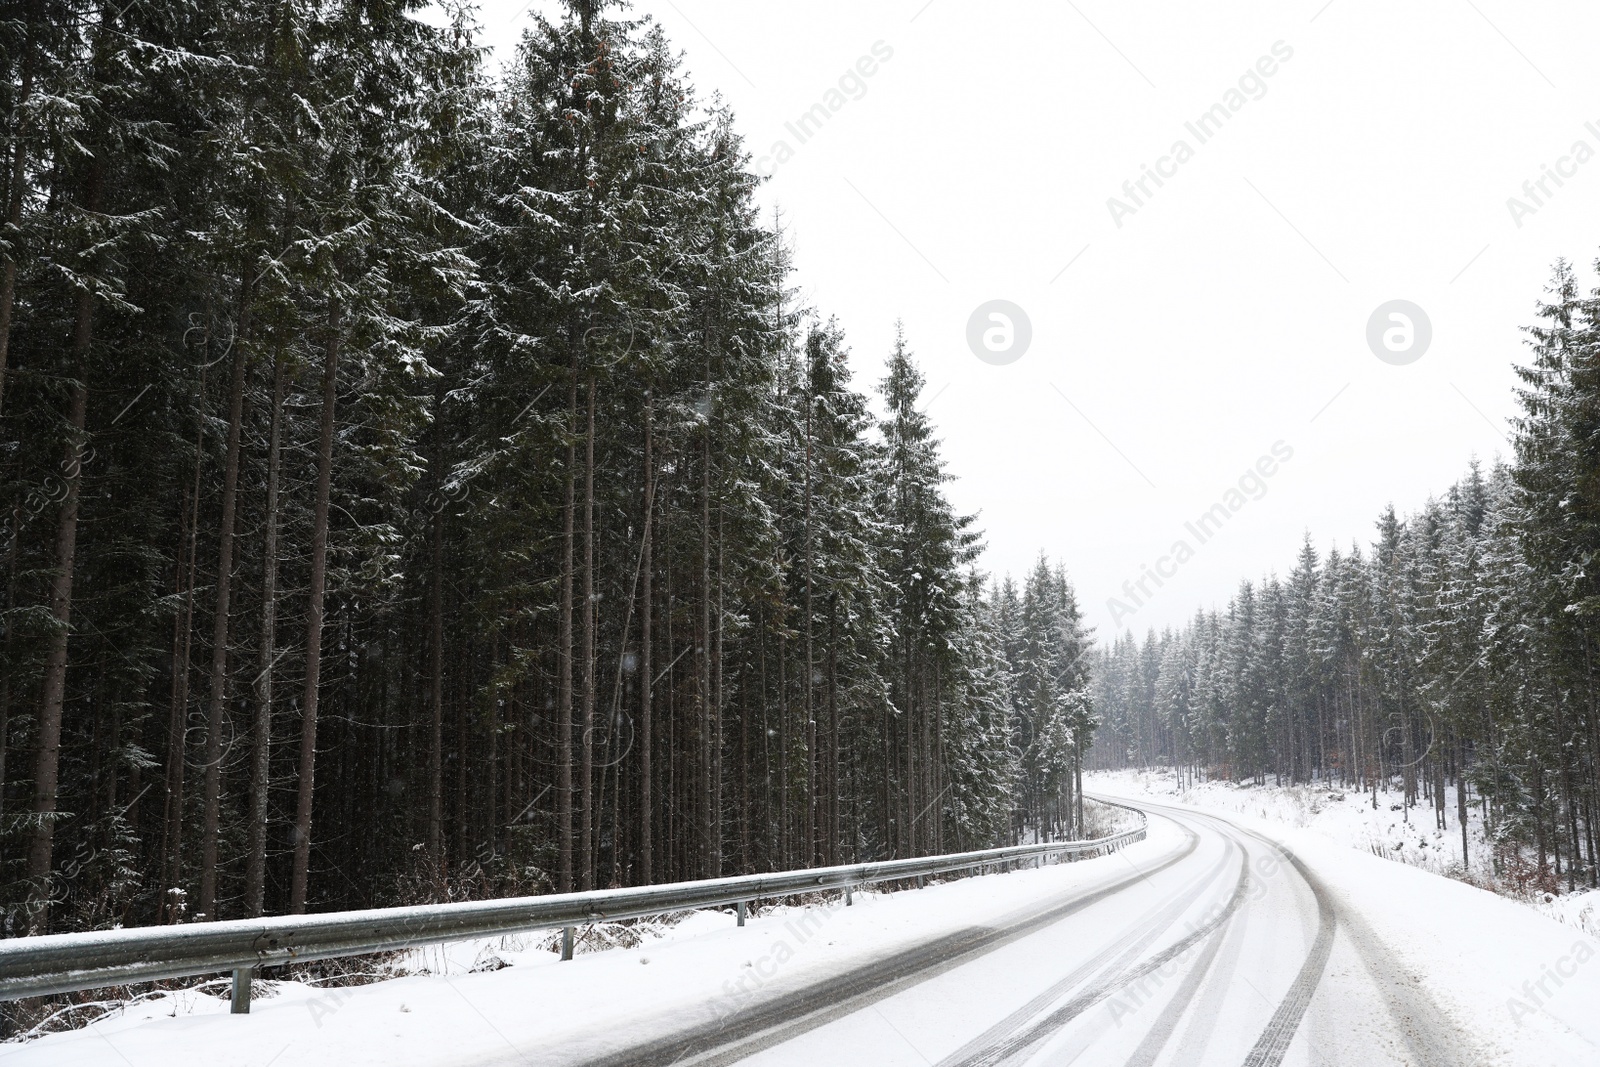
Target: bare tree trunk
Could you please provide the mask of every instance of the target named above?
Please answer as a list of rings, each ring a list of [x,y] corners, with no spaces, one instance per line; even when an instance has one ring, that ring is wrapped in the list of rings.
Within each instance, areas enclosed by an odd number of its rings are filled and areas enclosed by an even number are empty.
[[[1077,839],[1076,820],[1076,796],[1075,767],[1077,744],[1075,738],[1073,748],[1073,755],[1069,757],[1069,763],[1066,771],[1065,792],[1065,802],[1067,834],[1068,840]]]
[[[830,598],[828,665],[828,732],[829,740],[827,756],[829,781],[827,821],[828,829],[826,862],[832,866],[841,862],[839,851],[841,836],[840,813],[840,761],[838,695],[838,602],[836,594]]]
[[[881,743],[882,769],[882,789],[880,811],[880,832],[882,836],[882,847],[888,852],[888,858],[896,858],[896,843],[893,833],[893,813],[891,789],[891,782],[894,763],[893,742],[893,720],[890,701],[883,698],[880,702],[881,708],[881,721],[879,732]]]
[[[264,906],[273,692],[273,678],[276,656],[276,599],[279,546],[279,498],[282,419],[286,375],[283,355],[280,351],[274,362],[273,396],[269,427],[265,523],[262,564],[262,614],[258,673],[253,683],[256,708],[250,793],[249,855],[247,864],[245,909],[247,917],[261,916]]]
[[[942,674],[936,665],[934,688],[934,714],[932,726],[933,736],[929,762],[931,766],[931,779],[929,794],[932,798],[929,814],[932,819],[933,852],[941,855],[944,851],[944,827],[941,805],[944,794],[945,758],[943,723]]]
[[[558,824],[560,859],[558,890],[570,893],[574,884],[573,771],[573,728],[574,652],[573,621],[576,489],[575,479],[578,357],[574,346],[569,373],[566,468],[564,472],[563,553],[559,626],[558,749]]]
[[[617,727],[620,716],[620,688],[613,701],[600,762],[600,804],[598,810],[602,812],[609,810],[612,833],[611,838],[609,877],[602,877],[599,866],[604,827],[600,825],[596,837],[596,883],[613,889],[624,885],[623,874],[627,854],[629,821],[625,816],[620,754],[616,751],[621,738]],[[625,646],[628,627],[624,626],[622,642]],[[603,818],[597,818],[597,824],[603,823]]]
[[[430,603],[431,624],[430,673],[430,743],[428,757],[429,806],[427,844],[431,877],[442,878],[446,863],[443,841],[443,813],[442,809],[443,771],[442,763],[444,690],[443,681],[444,646],[443,613],[443,519],[442,508],[433,515]]]
[[[772,730],[770,725],[769,702],[770,697],[768,667],[769,652],[766,613],[762,612],[758,631],[759,683],[761,725],[762,763],[762,787],[764,866],[766,870],[776,869],[776,860],[773,809],[773,783],[771,745]]]
[[[791,825],[789,778],[789,717],[787,675],[787,636],[784,630],[784,621],[781,614],[777,621],[779,626],[777,660],[779,767],[778,780],[778,869],[785,870],[791,867],[790,831]]]
[[[904,779],[902,784],[903,822],[902,838],[906,857],[916,856],[918,848],[916,830],[916,768],[918,708],[917,664],[915,654],[916,647],[909,635],[906,661]]]
[[[66,682],[82,472],[86,451],[87,383],[94,325],[93,293],[84,286],[77,293],[72,348],[75,379],[71,387],[68,415],[68,435],[63,454],[62,473],[65,489],[58,517],[56,540],[56,566],[50,589],[50,605],[54,628],[48,642],[34,764],[33,826],[25,875],[30,891],[29,932],[41,933],[48,927],[53,859],[53,838],[59,786],[59,761]],[[103,156],[97,156],[90,169],[84,202],[86,212],[98,212],[101,197]]]
[[[582,615],[581,654],[583,658],[581,700],[582,733],[581,746],[580,886],[583,891],[594,889],[595,867],[595,799],[593,792],[595,685],[594,520],[594,450],[596,391],[595,377],[592,372],[587,379],[587,416],[585,436],[585,469],[584,482]]]
[[[713,867],[712,877],[722,877],[724,865],[723,834],[723,754],[724,750],[723,721],[723,629],[725,616],[724,553],[725,540],[722,509],[719,504],[718,514],[717,557],[715,582],[716,602],[712,667],[712,703],[714,732],[713,739],[712,796],[714,835]]]
[[[1468,809],[1467,805],[1466,790],[1465,745],[1458,736],[1455,747],[1456,757],[1456,788],[1458,820],[1460,824],[1463,847],[1462,868],[1464,873],[1470,869]]]
[[[1076,825],[1077,834],[1080,838],[1086,835],[1084,808],[1082,754],[1082,742],[1080,738],[1074,741],[1073,773],[1075,777]]]
[[[513,844],[513,830],[524,809],[524,770],[522,755],[525,744],[525,729],[520,712],[521,705],[517,695],[522,691],[519,683],[513,683],[504,690],[507,709],[505,730],[506,734],[503,804],[504,817],[498,823],[499,851],[507,856],[511,855]],[[516,656],[515,630],[508,633],[508,663]]]
[[[1430,747],[1437,743],[1437,748],[1431,750],[1437,754],[1428,757],[1433,772],[1431,777],[1436,818],[1436,829],[1448,830],[1447,820],[1445,788],[1445,758],[1447,751],[1442,739],[1436,736],[1433,728],[1430,723]]]
[[[457,866],[464,866],[470,858],[468,818],[469,814],[468,791],[468,774],[470,759],[470,736],[467,712],[470,697],[472,648],[470,643],[461,654],[466,667],[458,672],[454,697],[454,735],[456,748],[454,822],[452,848]]]
[[[233,343],[234,355],[230,388],[229,429],[225,464],[212,647],[211,683],[206,735],[200,902],[197,917],[211,922],[216,919],[221,781],[222,737],[227,696],[230,631],[230,606],[246,363],[246,340],[252,297],[252,283],[247,271],[241,288],[239,322]]]
[[[660,535],[663,559],[669,563],[664,567],[663,628],[663,646],[671,657],[660,675],[668,679],[662,695],[662,720],[665,730],[662,747],[665,758],[665,776],[661,814],[664,833],[660,877],[662,881],[671,881],[682,869],[680,861],[683,834],[676,833],[682,813],[680,785],[682,780],[680,746],[677,742],[681,734],[671,673],[678,658],[671,652],[675,647],[672,555],[671,506],[664,506],[660,515]],[[670,487],[665,495],[670,503]]]
[[[740,807],[740,874],[752,874],[751,831],[752,814],[750,781],[749,750],[749,728],[750,708],[747,696],[741,703],[739,714],[739,753],[738,764]]]
[[[647,389],[644,413],[644,516],[641,555],[641,577],[640,708],[639,850],[640,862],[639,884],[651,885],[653,878],[652,746],[653,742],[653,669],[652,642],[653,603],[653,533],[655,478],[653,450],[653,385]]]
[[[478,852],[481,856],[485,850],[493,852],[496,836],[495,829],[499,821],[496,811],[498,788],[500,736],[503,728],[501,709],[502,702],[497,691],[491,687],[489,692],[488,709],[489,720],[486,734],[487,750],[484,771],[475,779],[482,799],[484,831],[479,838]],[[498,674],[501,663],[501,638],[497,635],[491,639],[488,670],[491,679]]]
[[[34,78],[35,30],[30,17],[26,30],[27,42],[19,94],[15,105],[17,121],[12,131],[15,148],[7,198],[6,223],[13,254],[5,256],[0,269],[0,416],[3,411],[8,364],[9,344],[15,298],[17,267],[16,245],[20,240],[20,227],[25,193],[28,152],[28,139],[22,128],[23,112],[30,100]]]
[[[302,727],[299,757],[290,912],[302,915],[306,909],[313,808],[317,720],[319,705],[326,580],[326,569],[338,371],[341,343],[341,308],[337,298],[332,298],[328,314],[328,336],[324,355],[317,479],[314,508],[306,646],[305,686],[302,705]]]
[[[182,876],[182,844],[190,683],[198,541],[198,516],[204,453],[204,422],[196,431],[193,476],[185,511],[187,527],[185,559],[180,561],[179,590],[185,599],[182,616],[175,620],[173,675],[165,782],[166,786],[161,854],[163,874],[161,917],[162,922],[176,922],[179,917],[179,902],[173,895]],[[203,400],[205,393],[205,370],[202,366],[199,390]]]
[[[1571,737],[1565,719],[1566,698],[1562,696],[1555,701],[1558,766],[1560,789],[1566,814],[1566,826],[1559,828],[1565,830],[1570,852],[1567,872],[1569,893],[1576,890],[1575,877],[1580,855],[1579,840],[1575,810],[1576,794],[1573,787],[1571,772]]]
[[[21,87],[15,107],[17,118],[12,130],[15,150],[7,200],[6,222],[9,230],[6,239],[14,245],[20,241],[20,226],[24,194],[26,190],[27,140],[22,127],[23,109],[30,100],[33,81],[33,28],[31,24],[26,27],[28,38],[28,51],[23,63]],[[13,254],[5,257],[0,269],[0,416],[3,410],[17,270],[17,256]],[[3,660],[6,671],[0,679],[0,814],[4,807],[12,680],[10,661],[13,627],[7,625]],[[14,608],[16,597],[15,581],[21,529],[20,509],[14,507],[8,560],[7,609]]]
[[[709,407],[702,433],[700,598],[700,623],[697,638],[697,684],[700,708],[700,759],[702,778],[698,797],[702,815],[702,876],[711,877],[719,865],[720,847],[718,814],[715,809],[713,744],[715,730],[710,689],[711,603],[712,598],[710,528],[711,415]],[[713,383],[708,357],[706,372],[706,389],[709,406]]]
[[[14,626],[6,624],[4,644],[0,649],[0,817],[4,816],[7,778],[6,774],[9,734],[9,716],[11,704],[13,668],[11,662]],[[16,579],[20,548],[21,515],[20,504],[13,507],[9,547],[7,555],[7,575],[6,608],[8,612],[16,606],[17,596]]]
[[[805,663],[802,680],[804,697],[803,707],[806,720],[806,865],[817,863],[817,782],[818,778],[817,735],[814,701],[815,673],[813,613],[814,609],[814,571],[812,530],[813,458],[813,404],[808,380],[806,393],[805,438],[806,442],[803,511],[803,543],[805,578],[804,607],[804,651]]]
[[[1413,715],[1405,711],[1402,702],[1402,779],[1403,801],[1403,821],[1409,825],[1410,809],[1419,802],[1419,777],[1413,755],[1416,750],[1415,724]]]
[[[1597,829],[1597,809],[1596,786],[1600,786],[1600,710],[1596,706],[1595,673],[1592,657],[1594,642],[1586,627],[1584,633],[1584,664],[1587,683],[1585,697],[1588,727],[1585,743],[1588,750],[1588,762],[1590,770],[1590,786],[1585,806],[1585,821],[1588,841],[1589,861],[1589,883],[1591,888],[1600,886],[1600,833]]]

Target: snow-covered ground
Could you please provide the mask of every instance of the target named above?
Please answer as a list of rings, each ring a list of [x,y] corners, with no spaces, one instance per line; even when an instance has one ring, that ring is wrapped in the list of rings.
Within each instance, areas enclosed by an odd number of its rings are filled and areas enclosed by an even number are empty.
[[[197,1063],[210,1067],[273,1067],[488,1063],[499,1060],[543,1062],[554,1048],[565,1062],[598,1057],[696,1021],[711,1021],[794,992],[838,972],[1118,877],[1170,850],[1179,834],[1163,823],[1144,841],[1113,856],[998,875],[957,879],[908,892],[857,892],[850,908],[836,894],[803,906],[763,908],[738,930],[732,910],[699,912],[638,929],[643,940],[632,948],[616,944],[617,927],[608,928],[609,951],[580,942],[574,962],[560,962],[553,937],[532,936],[472,941],[411,953],[396,966],[421,972],[365,985],[321,989],[299,982],[259,982],[250,1016],[229,1016],[226,984],[140,1000],[80,1029],[0,1047],[2,1067],[166,1067]]]
[[[366,985],[331,989],[293,982],[269,983],[249,1016],[228,1016],[221,985],[142,1001],[82,1029],[0,1047],[0,1067],[322,1067],[466,1067],[661,1063],[742,1058],[765,1067],[808,1067],[816,1063],[962,1067],[982,1062],[1121,1064],[1174,1067],[1268,1061],[1290,1067],[1449,1065],[1455,1067],[1600,1064],[1600,940],[1474,886],[1381,858],[1333,838],[1322,826],[1364,825],[1354,813],[1333,818],[1267,792],[1211,787],[1180,804],[1154,779],[1096,777],[1092,789],[1148,807],[1149,839],[1103,859],[950,882],[898,893],[860,893],[849,909],[836,896],[759,913],[741,930],[730,912],[703,912],[648,926],[602,930],[612,947],[560,963],[546,938],[479,941],[411,954],[397,964],[420,972]],[[1290,1007],[1293,1021],[1274,1058],[1253,1058]],[[686,1058],[670,1040],[688,1031],[710,1034]]]
[[[1413,1008],[1436,1007],[1463,1041],[1458,1047],[1426,1049],[1414,1058],[1400,1051],[1404,1064],[1499,1064],[1600,1065],[1600,940],[1481,888],[1376,857],[1370,849],[1349,846],[1312,827],[1291,828],[1282,817],[1297,809],[1293,801],[1283,801],[1277,818],[1207,804],[1192,797],[1179,803],[1171,796],[1149,799],[1153,825],[1164,811],[1158,804],[1182,804],[1173,811],[1225,811],[1227,823],[1270,839],[1297,867],[1302,866],[1329,894],[1337,910],[1340,944],[1364,944],[1371,950],[1364,959],[1341,958],[1337,948],[1313,1003],[1312,1028],[1316,1032],[1317,1012],[1351,1017],[1345,1000],[1363,969],[1383,996],[1370,1010],[1387,1012],[1402,1033],[1408,1016],[1429,1014]],[[1135,804],[1149,796],[1150,781],[1098,775],[1085,788]],[[1396,1049],[1371,1047],[1362,1058],[1313,1056],[1305,1062],[1320,1064],[1384,1062]],[[1258,794],[1255,811],[1275,809]],[[1338,1040],[1337,1027],[1322,1032],[1326,1040]],[[1252,872],[1268,875],[1257,861]]]
[[[1452,793],[1447,806],[1448,830],[1437,829],[1432,807],[1417,807],[1405,812],[1400,793],[1379,790],[1376,810],[1370,794],[1346,792],[1324,786],[1258,786],[1222,781],[1188,781],[1163,768],[1149,771],[1090,772],[1086,774],[1086,789],[1113,795],[1174,801],[1203,810],[1249,815],[1278,826],[1310,830],[1331,841],[1445,876],[1465,880],[1516,900],[1548,916],[1600,939],[1600,893],[1583,890],[1566,895],[1521,890],[1493,875],[1491,850],[1477,805],[1469,807],[1469,864],[1463,869],[1461,832]]]

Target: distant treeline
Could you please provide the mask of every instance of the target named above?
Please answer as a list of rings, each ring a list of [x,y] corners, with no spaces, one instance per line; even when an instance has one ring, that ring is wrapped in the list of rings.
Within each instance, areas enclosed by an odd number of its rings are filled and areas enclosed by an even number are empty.
[[[1468,804],[1483,803],[1499,865],[1530,864],[1535,882],[1596,885],[1600,826],[1600,421],[1600,293],[1583,294],[1571,267],[1559,263],[1530,337],[1531,361],[1518,368],[1521,415],[1513,422],[1514,459],[1485,473],[1476,465],[1443,496],[1403,519],[1391,507],[1379,519],[1374,544],[1320,556],[1308,537],[1288,578],[1244,583],[1224,611],[1200,612],[1183,630],[1124,636],[1096,654],[1094,696],[1102,726],[1089,765],[1104,768],[1165,765],[1244,781],[1288,783],[1327,781],[1362,790],[1399,780],[1407,804],[1431,803],[1439,826],[1465,823]]]
[[[183,0],[173,3],[13,0],[0,4],[0,119],[4,124],[4,273],[0,290],[0,896],[7,934],[660,881],[992,845],[1022,832],[1075,833],[1074,777],[1089,725],[1082,629],[1064,575],[1044,569],[1020,593],[986,594],[972,566],[979,535],[949,504],[938,444],[917,405],[923,383],[903,340],[887,356],[878,410],[851,385],[842,332],[795,299],[782,230],[757,212],[754,177],[727,110],[699,103],[660,30],[579,0],[556,22],[535,15],[503,79],[491,81],[463,11],[432,28],[415,0]]]

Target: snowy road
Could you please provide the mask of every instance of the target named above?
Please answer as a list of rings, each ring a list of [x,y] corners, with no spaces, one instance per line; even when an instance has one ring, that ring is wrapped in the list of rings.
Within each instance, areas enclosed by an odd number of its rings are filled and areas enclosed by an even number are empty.
[[[1140,798],[1150,816],[1149,839],[1108,857],[891,893],[857,893],[853,908],[832,897],[801,907],[762,909],[741,929],[727,912],[697,912],[631,948],[592,952],[566,964],[528,938],[468,943],[430,952],[431,972],[339,990],[268,981],[250,1016],[229,1016],[223,999],[192,990],[144,1001],[83,1029],[0,1049],[0,1067],[423,1067],[603,1067],[716,1064],[971,1067],[978,1065],[1313,1065],[1317,1067],[1600,1065],[1600,943],[1516,902],[1250,815],[1207,813]]]
[[[748,1064],[781,1067],[840,1062],[951,1067],[1003,1064],[1314,1064],[1359,1062],[1364,1066],[1464,1064],[1468,1042],[1378,945],[1357,916],[1344,914],[1308,871],[1266,840],[1214,816],[1151,806],[1152,818],[1170,820],[1180,831],[1164,854],[1112,882],[836,977],[753,1016],[590,1062],[598,1064]]]

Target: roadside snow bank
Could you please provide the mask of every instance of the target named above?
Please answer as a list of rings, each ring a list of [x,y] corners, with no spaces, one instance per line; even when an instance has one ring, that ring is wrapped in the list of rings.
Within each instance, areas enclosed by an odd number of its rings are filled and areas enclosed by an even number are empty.
[[[1330,842],[1484,887],[1600,940],[1600,893],[1581,889],[1572,895],[1523,892],[1491,876],[1492,854],[1477,809],[1468,808],[1469,864],[1463,869],[1461,833],[1452,796],[1448,809],[1449,830],[1435,828],[1431,808],[1419,807],[1404,811],[1399,793],[1378,792],[1378,808],[1372,806],[1371,795],[1310,786],[1256,786],[1216,780],[1187,784],[1167,770],[1086,772],[1085,789],[1106,795],[1178,802],[1201,810],[1249,815],[1281,827],[1312,830]]]
[[[469,942],[415,954],[410,962],[432,971],[361,986],[328,989],[273,981],[248,1016],[229,1016],[225,999],[191,991],[145,1000],[85,1028],[0,1047],[0,1067],[170,1067],[174,1064],[204,1064],[208,1067],[392,1067],[400,1063],[427,1063],[431,1067],[496,1061],[539,1063],[559,1048],[563,1060],[597,1057],[793,993],[813,983],[944,936],[1121,879],[1181,848],[1184,837],[1167,822],[1153,819],[1149,839],[1108,857],[1004,874],[966,878],[899,893],[857,892],[849,909],[836,896],[805,907],[766,908],[738,930],[732,912],[704,911],[655,929],[637,946],[592,952],[563,964],[535,938]]]
[[[1241,812],[1242,807],[1293,813],[1298,803],[1257,788],[1250,803],[1230,808],[1207,802],[1216,792],[1194,790],[1182,801],[1169,794],[1157,795],[1161,780],[1148,776],[1139,791],[1126,787],[1136,779],[1126,775],[1097,774],[1084,785],[1102,795],[1136,804],[1142,799],[1208,811],[1275,841],[1301,860],[1335,897],[1342,908],[1369,927],[1372,936],[1402,967],[1406,979],[1425,989],[1459,1026],[1482,1041],[1488,1062],[1499,1064],[1600,1064],[1600,938],[1476,886],[1376,857],[1372,852],[1333,840],[1323,827],[1356,824],[1360,820],[1330,820],[1297,827],[1282,819]],[[1152,831],[1163,819],[1151,818]]]

